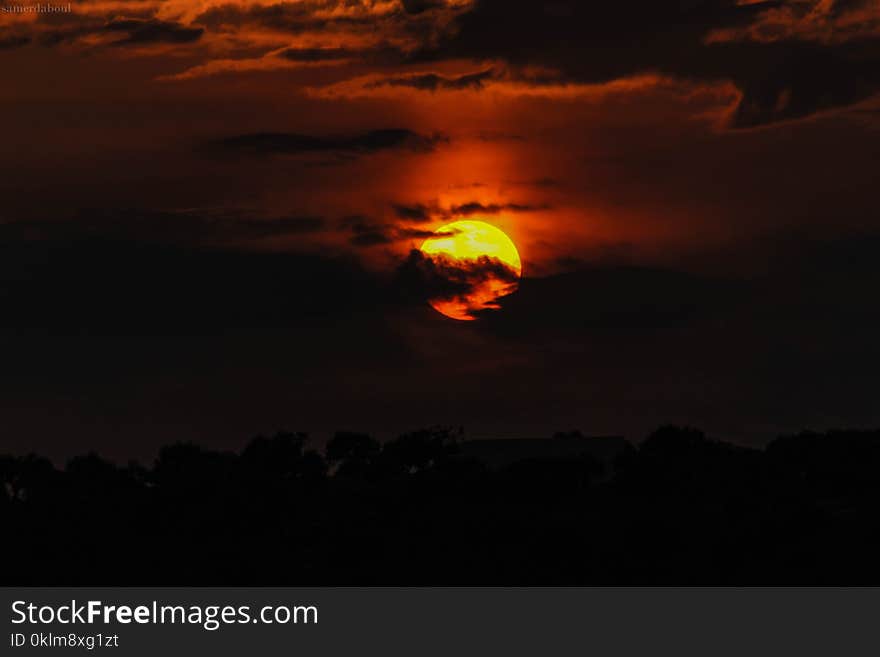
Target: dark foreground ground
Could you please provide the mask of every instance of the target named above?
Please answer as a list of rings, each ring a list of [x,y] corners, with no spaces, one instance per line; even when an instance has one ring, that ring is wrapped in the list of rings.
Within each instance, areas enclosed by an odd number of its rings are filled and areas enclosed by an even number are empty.
[[[710,440],[695,430],[665,427],[635,448],[625,443],[610,456],[606,450],[545,449],[552,456],[495,464],[468,454],[446,430],[412,433],[381,446],[364,435],[337,434],[323,455],[307,449],[305,437],[294,433],[254,439],[239,454],[212,452],[185,443],[166,447],[150,469],[133,464],[122,469],[91,454],[71,460],[62,471],[40,457],[0,457],[3,584],[98,584],[427,585],[452,584],[880,584],[880,432],[838,432],[781,437],[760,451]]]

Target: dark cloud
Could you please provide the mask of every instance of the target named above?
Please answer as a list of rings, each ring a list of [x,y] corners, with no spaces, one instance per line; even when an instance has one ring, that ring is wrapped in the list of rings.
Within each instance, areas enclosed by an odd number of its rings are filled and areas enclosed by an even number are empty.
[[[578,268],[565,273],[523,280],[517,293],[506,302],[503,318],[492,317],[492,329],[511,336],[555,335],[570,340],[583,333],[626,333],[653,332],[711,318],[715,314],[730,308],[741,301],[746,289],[740,284],[722,279],[665,269],[644,267],[598,266],[580,261],[567,263]]]
[[[405,205],[403,204],[395,204],[393,207],[396,216],[403,220],[415,222],[427,222],[431,220],[433,211],[429,206],[422,204]]]
[[[229,30],[231,25],[238,29],[244,26],[261,28],[295,35],[319,32],[338,34],[378,36],[387,44],[396,43],[400,44],[410,41],[428,41],[435,37],[440,19],[458,13],[458,9],[445,7],[443,2],[431,0],[409,0],[400,7],[376,7],[375,3],[357,2],[350,0],[301,0],[303,1],[261,5],[241,6],[230,3],[209,8],[196,18],[196,23],[220,30]],[[403,56],[403,51],[389,44],[388,48]]]
[[[374,18],[367,12],[356,14],[332,11],[334,4],[341,6],[345,4],[344,0],[337,2],[329,2],[321,0],[306,0],[301,2],[268,5],[240,6],[230,3],[211,7],[196,18],[197,23],[211,27],[222,28],[232,25],[236,26],[253,25],[296,34],[308,31],[326,30],[336,26],[358,27],[368,25]]]
[[[510,203],[502,204],[484,204],[477,202],[467,202],[469,203],[451,206],[448,213],[455,216],[468,216],[476,214],[498,214],[505,211],[516,212],[533,212],[548,209],[548,206]]]
[[[136,241],[143,244],[182,245],[197,246],[228,245],[267,238],[302,235],[322,230],[327,226],[324,218],[313,216],[256,217],[241,212],[182,211],[178,212],[125,209],[94,209],[81,211],[72,217],[60,220],[25,221],[0,224],[0,237],[6,240],[43,241],[98,239],[105,241]]]
[[[444,135],[423,135],[407,129],[392,128],[345,136],[319,136],[290,133],[257,133],[235,136],[216,140],[208,144],[209,151],[243,153],[255,155],[290,155],[316,153],[335,153],[352,155],[367,154],[396,149],[417,152],[429,152],[448,140]]]
[[[350,242],[353,246],[360,247],[368,247],[389,244],[394,241],[392,237],[387,234],[384,230],[378,227],[370,227],[365,226],[353,228],[355,234],[351,237]]]
[[[416,15],[435,8],[442,7],[444,3],[440,0],[402,0],[403,7],[407,13]]]
[[[395,233],[398,240],[435,238],[437,235],[435,231],[415,228],[396,228]],[[443,235],[455,235],[459,231],[445,230]]]
[[[784,41],[756,44],[734,43],[713,45],[714,49],[734,55],[738,53],[753,65],[730,73],[742,92],[743,96],[734,113],[732,123],[734,127],[746,128],[782,120],[800,118],[821,111],[853,104],[871,97],[880,91],[880,39],[866,39],[842,44],[826,45],[817,43]]]
[[[40,37],[40,43],[46,46],[56,46],[60,44],[75,42],[87,36],[105,34],[121,36],[108,44],[113,47],[140,46],[155,44],[185,45],[199,41],[205,32],[204,28],[187,25],[174,21],[166,21],[153,18],[113,18],[108,21],[97,20],[93,17],[84,18],[74,27],[46,31]]]
[[[124,18],[112,20],[102,27],[103,31],[112,33],[123,32],[128,34],[123,38],[115,42],[111,45],[120,46],[139,45],[157,43],[180,44],[191,43],[199,40],[204,33],[204,28],[187,26],[176,22],[153,19],[146,20],[142,19]]]
[[[345,217],[339,222],[340,228],[350,233],[349,241],[351,245],[360,248],[365,248],[389,244],[395,241],[392,232],[392,228],[384,224],[373,221],[367,217],[359,215]]]
[[[430,221],[436,218],[448,218],[480,214],[487,215],[495,215],[505,212],[535,212],[548,209],[548,205],[538,205],[514,203],[483,203],[473,201],[465,203],[453,205],[448,208],[441,207],[435,202],[428,204],[423,203],[407,204],[396,204],[392,206],[396,216],[402,220],[417,223]]]
[[[27,36],[8,36],[6,37],[0,37],[0,50],[6,50],[18,48],[27,45],[31,42],[31,38]]]
[[[465,89],[483,89],[485,82],[497,78],[494,69],[490,69],[456,77],[446,77],[435,73],[392,77],[386,78],[374,81],[366,85],[366,88],[374,88],[386,86],[397,87],[407,87],[420,90],[433,91],[440,89],[460,90]]]
[[[744,94],[733,118],[733,127],[746,127],[809,115],[819,110],[850,104],[874,95],[880,87],[880,37],[864,35],[849,41],[828,43],[795,35],[768,43],[746,38],[717,41],[706,40],[712,31],[748,26],[768,10],[800,5],[792,2],[761,2],[744,5],[732,0],[695,0],[687,2],[655,0],[598,4],[564,0],[550,4],[534,0],[483,0],[458,18],[457,29],[447,41],[422,49],[421,59],[469,58],[479,60],[505,60],[510,65],[507,75],[528,80],[535,66],[559,72],[562,81],[600,83],[641,73],[659,73],[697,81],[732,80]],[[854,6],[837,4],[834,11],[841,12]]]
[[[278,56],[291,61],[300,62],[312,62],[331,61],[348,59],[359,54],[344,48],[288,48],[278,53]]]
[[[428,255],[414,249],[396,271],[396,283],[403,292],[409,296],[424,299],[449,300],[465,297],[491,281],[498,281],[509,284],[516,284],[519,278],[516,272],[510,267],[496,258],[484,256],[467,260],[453,259],[443,255]]]
[[[397,226],[387,223],[374,221],[361,215],[357,215],[343,218],[339,224],[341,229],[351,234],[348,242],[357,247],[369,247],[411,240],[425,239],[436,236],[435,231],[403,226]],[[451,236],[456,231],[447,231]]]
[[[90,18],[84,18],[72,27],[54,28],[39,34],[38,41],[42,46],[52,47],[73,42],[80,38],[95,34],[99,34],[105,31],[106,22],[97,20]]]
[[[516,66],[548,66],[561,72],[570,79],[599,82],[650,69],[654,70],[689,60],[695,50],[700,50],[705,36],[712,27],[746,24],[765,8],[764,4],[738,6],[735,0],[696,0],[689,2],[662,0],[636,0],[626,3],[586,3],[569,0],[547,3],[536,0],[481,0],[472,10],[459,17],[456,31],[447,42],[423,53],[425,57],[469,57],[479,59],[503,59]]]

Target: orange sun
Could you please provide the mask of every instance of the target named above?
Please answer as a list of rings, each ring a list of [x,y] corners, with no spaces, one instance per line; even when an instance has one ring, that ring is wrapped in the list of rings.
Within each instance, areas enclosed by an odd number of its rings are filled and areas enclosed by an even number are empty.
[[[444,225],[437,229],[434,236],[427,238],[421,246],[421,252],[428,257],[449,284],[449,290],[441,296],[432,297],[429,302],[440,313],[457,320],[475,320],[477,312],[489,309],[499,309],[498,300],[516,290],[523,271],[519,254],[512,240],[501,229],[481,221],[463,220]]]

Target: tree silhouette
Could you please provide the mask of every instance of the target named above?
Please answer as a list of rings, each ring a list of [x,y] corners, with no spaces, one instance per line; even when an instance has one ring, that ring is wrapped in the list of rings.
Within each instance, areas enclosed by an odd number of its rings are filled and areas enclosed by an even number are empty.
[[[0,518],[5,530],[3,576],[9,584],[732,584],[870,584],[880,582],[880,477],[880,432],[838,431],[782,436],[760,451],[716,440],[693,428],[664,426],[636,447],[624,443],[617,452],[590,451],[591,439],[572,431],[559,434],[549,441],[576,441],[564,449],[551,449],[498,466],[470,457],[461,433],[440,427],[415,431],[382,443],[365,434],[337,432],[322,454],[312,448],[305,433],[281,433],[253,438],[239,453],[208,450],[187,442],[163,446],[151,467],[113,464],[92,452],[70,459],[62,470],[40,456],[0,456]]]
[[[354,432],[337,432],[327,445],[326,450],[326,455],[328,463],[335,467],[337,475],[347,477],[360,479],[366,477],[374,466],[381,450],[380,443],[368,435]]]

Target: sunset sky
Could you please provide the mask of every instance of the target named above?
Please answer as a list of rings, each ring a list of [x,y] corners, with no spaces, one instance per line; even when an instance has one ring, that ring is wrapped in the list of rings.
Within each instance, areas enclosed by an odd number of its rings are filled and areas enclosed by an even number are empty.
[[[285,428],[325,436],[336,429],[361,429],[385,436],[426,425],[463,425],[469,436],[541,436],[572,428],[639,439],[661,422],[691,424],[728,439],[758,444],[785,430],[878,426],[880,235],[880,3],[876,0],[733,1],[309,0],[276,3],[215,0],[83,0],[66,12],[36,13],[28,3],[5,3],[0,14],[0,345],[0,433],[11,449],[69,455],[92,447],[115,457],[150,456],[157,445],[183,439],[233,448],[256,433]],[[522,259],[523,280],[501,309],[471,322],[451,321],[425,303],[415,250],[437,227],[463,218],[490,222],[512,238]]]

